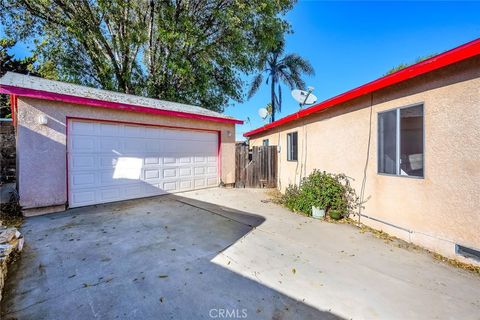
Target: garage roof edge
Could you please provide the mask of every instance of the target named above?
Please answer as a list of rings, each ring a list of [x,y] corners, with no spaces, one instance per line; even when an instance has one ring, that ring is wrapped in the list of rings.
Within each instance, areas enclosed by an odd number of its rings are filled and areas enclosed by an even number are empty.
[[[237,124],[242,124],[243,121],[206,109],[196,106],[131,95],[77,85],[34,77],[11,72],[7,72],[0,80],[0,93],[53,101],[60,101],[69,103],[135,112],[170,116],[200,120],[228,123]]]

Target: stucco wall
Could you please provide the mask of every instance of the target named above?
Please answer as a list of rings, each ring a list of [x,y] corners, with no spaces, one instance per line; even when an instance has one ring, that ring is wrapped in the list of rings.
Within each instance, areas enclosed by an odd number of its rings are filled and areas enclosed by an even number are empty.
[[[233,183],[235,179],[235,125],[231,124],[146,114],[75,105],[58,102],[26,98],[18,98],[18,123],[17,134],[18,168],[20,203],[24,209],[59,205],[63,205],[67,202],[66,179],[66,117],[75,117],[121,121],[159,125],[163,125],[202,129],[221,130],[221,178],[224,183]],[[37,120],[40,115],[48,116],[48,122],[46,126],[37,124]]]
[[[353,178],[353,184],[359,195],[365,180],[365,208],[362,213],[387,223],[380,223],[364,217],[363,222],[448,256],[455,256],[455,243],[480,250],[480,195],[480,58],[477,57],[355,100],[314,115],[255,136],[250,139],[250,145],[259,145],[268,138],[271,145],[280,145],[279,166],[279,187],[283,191],[288,184],[296,183],[315,168],[335,173],[342,172]],[[383,111],[418,103],[424,104],[425,144],[424,148],[425,172],[424,179],[383,175],[377,174],[377,113]],[[298,130],[298,162],[287,162],[286,157],[286,133]]]

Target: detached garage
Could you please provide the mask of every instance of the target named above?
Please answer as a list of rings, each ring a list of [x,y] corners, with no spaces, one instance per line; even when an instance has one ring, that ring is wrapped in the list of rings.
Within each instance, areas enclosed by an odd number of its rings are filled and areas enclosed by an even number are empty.
[[[68,207],[76,207],[192,190],[234,183],[235,124],[243,122],[199,107],[96,89],[7,72],[0,80],[0,93],[11,95],[12,115],[16,127],[17,149],[17,185],[21,204],[26,215],[32,215],[64,210]]]

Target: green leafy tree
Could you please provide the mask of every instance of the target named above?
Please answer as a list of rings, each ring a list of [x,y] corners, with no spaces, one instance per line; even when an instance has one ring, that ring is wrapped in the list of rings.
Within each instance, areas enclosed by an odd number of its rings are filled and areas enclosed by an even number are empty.
[[[256,63],[266,48],[271,47],[274,38],[280,37],[291,28],[282,16],[291,9],[295,0],[263,0],[251,1],[229,0],[57,0],[0,0],[0,17],[7,33],[20,39],[36,39],[34,52],[38,57],[38,71],[43,76],[107,89],[194,104],[214,110],[221,111],[230,100],[239,101],[243,99],[243,85],[240,74],[254,72]]]
[[[430,58],[438,54],[431,54],[429,55],[417,58],[414,62],[408,63],[402,63],[392,68],[385,73],[384,76],[391,74],[406,68],[414,64],[421,62]]]
[[[39,72],[44,76],[60,80],[98,86],[107,89],[120,91],[133,94],[140,79],[141,69],[139,62],[139,53],[146,38],[145,31],[147,25],[144,1],[96,1],[82,0],[78,1],[62,0],[1,0],[1,18],[8,35],[23,40],[31,38],[35,39],[36,48],[34,52],[38,56]]]
[[[248,93],[248,98],[251,98],[258,90],[264,78],[264,73],[267,75],[266,84],[271,86],[271,122],[275,121],[275,112],[281,112],[282,100],[282,95],[280,82],[284,83],[292,90],[295,88],[305,89],[305,83],[302,77],[303,74],[310,75],[314,75],[314,69],[308,61],[296,54],[284,54],[284,42],[280,41],[274,49],[269,51],[263,58],[259,60],[258,69],[262,71],[255,76]]]
[[[24,74],[34,74],[33,69],[34,57],[29,57],[22,59],[17,59],[12,55],[7,52],[14,47],[16,43],[13,39],[0,38],[0,77],[4,75],[6,72],[11,71]],[[10,117],[10,107],[9,96],[0,94],[0,118]]]

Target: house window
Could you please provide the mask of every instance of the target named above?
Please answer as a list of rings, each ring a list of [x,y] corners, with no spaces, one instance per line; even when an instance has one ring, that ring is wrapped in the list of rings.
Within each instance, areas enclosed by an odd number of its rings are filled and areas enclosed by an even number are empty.
[[[262,146],[269,146],[269,139],[264,139],[262,144],[264,145]]]
[[[379,173],[403,176],[424,177],[424,143],[423,104],[410,107],[400,108],[384,112],[378,114],[378,171]]]
[[[297,132],[287,133],[287,160],[290,161],[297,161],[298,145],[298,134]]]

